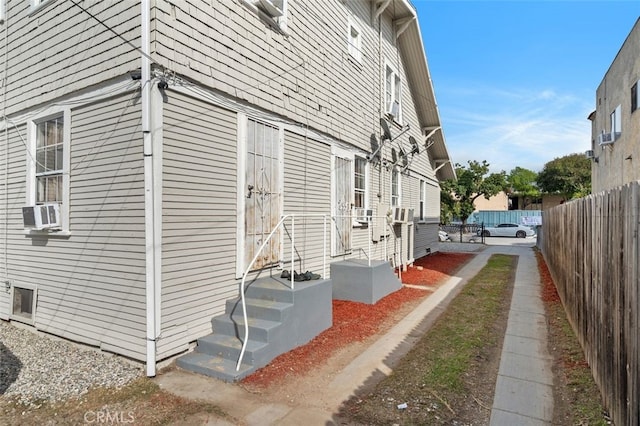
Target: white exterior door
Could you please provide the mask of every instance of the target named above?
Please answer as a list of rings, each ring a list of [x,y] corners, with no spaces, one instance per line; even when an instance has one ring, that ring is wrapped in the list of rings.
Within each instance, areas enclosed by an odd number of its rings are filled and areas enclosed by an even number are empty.
[[[333,155],[333,174],[332,185],[333,189],[332,200],[332,255],[335,256],[345,254],[351,252],[351,237],[352,227],[351,212],[353,188],[353,160],[336,155]]]
[[[281,190],[281,153],[280,132],[279,128],[255,120],[247,119],[246,132],[244,188],[244,268],[247,267],[273,229],[275,228],[281,216],[282,195]],[[260,269],[276,264],[279,260],[281,239],[278,231],[270,240],[268,244],[260,254],[253,265],[252,269]]]

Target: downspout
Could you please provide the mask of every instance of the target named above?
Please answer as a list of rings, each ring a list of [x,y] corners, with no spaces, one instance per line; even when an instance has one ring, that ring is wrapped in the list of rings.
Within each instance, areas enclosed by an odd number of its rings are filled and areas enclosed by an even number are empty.
[[[5,214],[4,223],[4,256],[5,288],[8,289],[10,284],[9,278],[8,261],[8,228],[9,204],[8,173],[9,159],[8,121],[6,115],[7,105],[8,63],[8,38],[9,34],[8,29],[8,8],[5,3],[5,14],[4,18],[5,36],[4,57],[5,55],[2,83],[3,93],[2,106],[2,118],[4,122],[4,141],[5,145],[4,156],[4,192],[5,196],[4,203],[4,210]]]
[[[156,302],[156,279],[155,268],[156,250],[154,195],[153,157],[151,125],[151,85],[150,36],[150,0],[141,0],[141,104],[143,143],[144,177],[145,211],[145,236],[146,306],[146,375],[153,378],[156,374],[156,346],[157,330],[156,323],[157,319]]]

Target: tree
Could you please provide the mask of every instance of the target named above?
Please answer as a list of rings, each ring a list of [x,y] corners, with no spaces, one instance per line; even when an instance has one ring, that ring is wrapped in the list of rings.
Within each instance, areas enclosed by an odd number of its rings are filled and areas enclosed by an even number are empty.
[[[443,205],[458,216],[465,225],[468,218],[475,210],[474,201],[481,196],[484,196],[487,200],[506,188],[507,184],[506,179],[506,173],[503,171],[496,173],[488,174],[489,170],[489,164],[484,160],[480,162],[472,160],[468,162],[468,166],[464,167],[459,164],[454,165],[456,168],[457,180],[447,180],[441,183],[441,190],[445,195],[440,198],[444,199]]]
[[[537,182],[539,187],[543,192],[561,194],[567,199],[579,198],[587,195],[591,193],[591,161],[583,155],[576,153],[555,159],[545,164],[542,170],[538,175]]]
[[[523,207],[527,207],[527,200],[540,198],[541,193],[536,183],[538,175],[537,173],[531,170],[517,166],[513,169],[512,169],[507,177],[507,181],[512,194],[522,197],[525,203]]]

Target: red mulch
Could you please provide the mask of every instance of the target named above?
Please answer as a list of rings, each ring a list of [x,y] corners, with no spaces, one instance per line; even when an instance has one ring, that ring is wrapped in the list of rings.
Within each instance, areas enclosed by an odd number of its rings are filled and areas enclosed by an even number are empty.
[[[279,356],[268,365],[245,378],[242,382],[249,385],[265,388],[290,376],[298,376],[313,367],[322,364],[339,349],[353,342],[363,341],[379,332],[384,323],[390,316],[408,303],[425,297],[432,292],[421,289],[404,287],[371,305],[357,302],[339,300],[333,300],[333,325],[307,344]],[[423,266],[422,271],[414,267],[402,275],[402,282],[408,284],[437,285],[447,278],[473,256],[472,254],[448,253],[439,252],[416,260],[414,265]]]
[[[433,285],[445,279],[458,270],[460,266],[467,262],[474,255],[469,253],[450,253],[436,252],[434,254],[417,259],[414,263],[413,267],[409,267],[407,271],[402,272],[402,282],[406,284],[421,285]],[[418,269],[422,266],[422,270]]]
[[[539,271],[543,286],[542,291],[542,300],[550,306],[561,305],[561,300],[556,287],[544,258],[541,253],[537,250],[536,255]],[[565,352],[562,357],[562,362],[565,368],[589,368],[589,363],[581,356],[578,360],[566,353]],[[550,319],[552,326],[558,327],[557,322],[554,318]]]
[[[555,285],[551,276],[550,272],[542,255],[539,251],[536,251],[536,255],[538,266],[539,272],[542,282],[543,286],[542,293],[542,300],[549,303],[560,302],[560,298]]]

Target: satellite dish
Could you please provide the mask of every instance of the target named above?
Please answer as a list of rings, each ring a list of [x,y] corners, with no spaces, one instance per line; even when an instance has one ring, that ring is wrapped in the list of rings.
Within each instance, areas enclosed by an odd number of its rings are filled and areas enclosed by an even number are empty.
[[[390,130],[388,123],[385,118],[380,118],[380,124],[383,130],[382,136],[382,140],[391,140],[392,138]]]
[[[413,136],[409,136],[409,141],[412,147],[411,153],[412,155],[419,154],[419,147],[418,143],[414,137]]]

